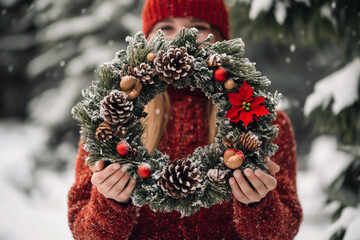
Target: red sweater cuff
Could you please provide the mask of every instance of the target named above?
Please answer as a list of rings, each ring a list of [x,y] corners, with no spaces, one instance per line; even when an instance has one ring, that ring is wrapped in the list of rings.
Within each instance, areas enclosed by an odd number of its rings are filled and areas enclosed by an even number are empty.
[[[110,209],[118,213],[123,215],[127,215],[127,212],[130,216],[128,217],[132,218],[137,215],[136,214],[137,208],[134,204],[133,206],[131,199],[128,203],[120,203],[112,199],[106,197],[97,191],[96,187],[92,188],[92,193],[99,205],[99,207],[98,205],[99,210],[104,210],[109,211]]]
[[[286,219],[285,212],[282,208],[278,192],[277,193],[276,189],[271,191],[259,202],[246,205],[240,202],[235,198],[233,203],[234,209],[234,217],[236,230],[243,239],[285,239],[278,235],[285,231],[278,228],[284,227],[284,219]]]

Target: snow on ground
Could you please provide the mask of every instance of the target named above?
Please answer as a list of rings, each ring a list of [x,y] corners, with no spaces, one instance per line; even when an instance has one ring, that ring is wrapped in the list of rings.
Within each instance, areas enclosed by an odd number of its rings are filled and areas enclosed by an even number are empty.
[[[48,136],[42,127],[31,124],[26,124],[17,122],[3,121],[0,124],[0,188],[3,192],[0,196],[0,239],[9,240],[58,240],[72,239],[67,220],[67,193],[74,180],[74,172],[72,168],[62,173],[58,173],[51,170],[39,169],[35,172],[31,154],[41,149]],[[322,191],[323,187],[334,178],[340,169],[346,166],[347,162],[346,157],[337,152],[335,147],[336,141],[330,137],[320,137],[314,141],[312,150],[309,156],[309,171],[299,171],[297,179],[299,197],[304,211],[304,219],[296,240],[325,239],[337,226],[330,227],[330,217],[337,204],[334,204],[324,207],[325,196]],[[360,221],[356,216],[359,210],[348,209],[339,225],[349,225],[355,230],[359,229],[353,224]],[[345,160],[338,165],[333,165],[340,159]],[[354,240],[350,231],[348,240]],[[76,156],[68,156],[74,159]],[[338,157],[329,157],[334,155]]]
[[[74,171],[71,169],[61,174],[48,170],[41,170],[35,171],[32,159],[32,154],[41,149],[48,136],[43,128],[35,125],[6,121],[8,122],[0,122],[0,189],[2,189],[0,196],[0,239],[7,240],[46,240],[50,239],[55,240],[61,240],[72,239],[67,223],[67,193],[74,179]]]

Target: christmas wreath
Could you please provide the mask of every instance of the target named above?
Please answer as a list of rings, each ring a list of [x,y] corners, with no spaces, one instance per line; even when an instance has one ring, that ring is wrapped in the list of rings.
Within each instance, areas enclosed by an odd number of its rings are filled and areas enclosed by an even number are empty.
[[[193,214],[201,207],[208,207],[231,199],[231,188],[227,182],[236,168],[242,170],[246,168],[268,171],[265,158],[274,154],[278,148],[271,140],[277,136],[278,127],[271,124],[275,119],[275,108],[281,97],[278,93],[271,94],[265,91],[271,82],[255,69],[255,64],[242,57],[244,53],[244,42],[240,39],[210,43],[211,36],[201,42],[197,42],[198,35],[196,29],[183,29],[173,40],[165,39],[163,32],[158,31],[153,39],[146,39],[142,32],[126,39],[129,44],[126,51],[120,50],[112,61],[101,65],[91,86],[82,92],[84,99],[72,109],[73,117],[81,123],[81,138],[85,142],[84,149],[89,152],[85,162],[91,166],[98,160],[128,164],[127,172],[137,178],[136,187],[131,195],[132,203],[140,207],[148,204],[153,211],[178,211],[184,216]],[[178,89],[189,85],[192,89],[199,88],[218,106],[217,120],[218,132],[213,144],[198,148],[185,158],[169,160],[168,156],[156,149],[151,155],[145,147],[141,137],[145,128],[140,120],[145,117],[144,106],[157,95],[164,92],[169,84],[173,84]]]

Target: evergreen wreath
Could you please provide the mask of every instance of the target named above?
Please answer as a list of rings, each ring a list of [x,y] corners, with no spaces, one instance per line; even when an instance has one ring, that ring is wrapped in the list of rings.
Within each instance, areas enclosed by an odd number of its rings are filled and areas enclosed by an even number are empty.
[[[195,28],[189,29],[183,28],[173,40],[163,38],[164,34],[160,29],[152,39],[146,39],[143,33],[139,32],[133,37],[127,37],[126,40],[129,44],[126,50],[119,51],[111,62],[102,64],[96,72],[96,77],[91,86],[82,92],[84,99],[75,106],[72,111],[73,117],[81,123],[81,139],[85,142],[84,149],[89,152],[85,163],[91,166],[98,160],[128,164],[127,172],[137,179],[136,186],[131,196],[133,204],[140,207],[149,204],[151,210],[169,212],[177,209],[183,216],[191,215],[203,207],[209,207],[231,199],[231,188],[227,182],[235,169],[258,169],[269,172],[264,158],[274,155],[278,147],[271,141],[277,136],[278,128],[271,123],[275,120],[275,108],[282,96],[276,92],[272,94],[265,91],[271,82],[255,69],[255,64],[243,57],[245,45],[241,39],[210,43],[211,35],[201,42],[195,42],[199,37]],[[217,120],[218,132],[213,144],[197,148],[188,158],[169,160],[169,156],[157,150],[151,155],[145,147],[141,137],[144,129],[141,119],[147,117],[143,107],[157,95],[164,92],[170,83],[177,88],[191,87],[191,89],[200,88],[218,107]]]

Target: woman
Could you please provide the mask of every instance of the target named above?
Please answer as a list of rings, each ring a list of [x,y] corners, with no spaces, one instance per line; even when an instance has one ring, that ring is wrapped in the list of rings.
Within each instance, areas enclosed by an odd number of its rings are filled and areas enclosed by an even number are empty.
[[[84,163],[86,154],[80,142],[76,166],[76,181],[69,193],[69,224],[75,239],[240,239],[293,239],[297,232],[302,218],[302,213],[296,190],[296,159],[295,144],[291,124],[286,115],[279,111],[274,124],[279,124],[279,135],[274,142],[280,146],[275,156],[267,161],[270,171],[270,175],[258,170],[254,171],[244,169],[245,176],[237,169],[229,181],[234,196],[231,201],[205,208],[188,217],[181,218],[178,212],[165,213],[153,212],[146,206],[139,208],[131,203],[130,196],[137,183],[126,173],[126,166],[121,166],[117,163],[104,167],[104,162],[98,162],[90,170]],[[145,136],[146,147],[152,152],[156,147],[174,159],[185,157],[193,152],[196,147],[209,144],[215,138],[215,108],[200,90],[191,91],[187,88],[175,89],[170,85],[165,94],[157,96],[145,109],[149,114]],[[159,29],[163,30],[167,37],[173,38],[182,27],[197,27],[203,38],[212,32],[217,40],[229,39],[228,13],[222,0],[147,0],[143,10],[143,32],[150,37]],[[247,177],[253,188],[246,182]]]

